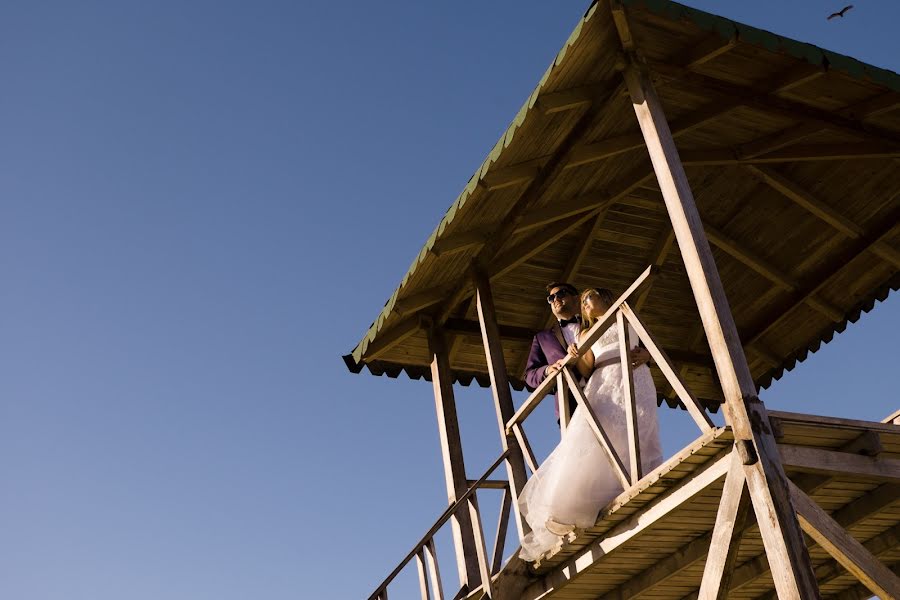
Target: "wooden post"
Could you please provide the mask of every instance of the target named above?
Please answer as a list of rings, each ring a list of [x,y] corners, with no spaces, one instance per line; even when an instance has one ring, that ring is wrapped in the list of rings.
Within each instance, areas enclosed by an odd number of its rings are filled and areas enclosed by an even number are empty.
[[[730,581],[742,534],[749,500],[739,453],[733,451],[731,465],[727,474],[705,565],[699,596],[699,600],[723,600],[727,597]]]
[[[623,396],[625,407],[629,455],[629,467],[632,486],[643,477],[637,416],[637,410],[635,397],[631,356],[630,354],[629,333],[622,309],[616,313],[619,341],[620,361],[622,372]]]
[[[751,441],[755,456],[744,465],[744,471],[779,598],[806,600],[820,597],[814,574],[791,499],[788,484],[768,422],[766,409],[756,394],[756,390],[727,300],[691,190],[661,105],[649,77],[631,62],[626,68],[624,74],[634,108],[674,230],[724,393],[726,419],[733,429],[737,443]],[[619,19],[616,23],[620,31],[627,28],[627,20]],[[621,39],[631,39],[627,30]]]
[[[442,330],[432,325],[427,331],[428,335],[429,350],[431,354],[431,373],[435,399],[441,450],[444,466],[448,498],[448,503],[452,504],[465,494],[468,488],[452,383],[452,377],[445,337]],[[480,582],[476,545],[471,522],[468,511],[463,506],[452,519],[451,523],[460,581],[470,589],[476,588]]]
[[[520,515],[518,502],[519,496],[527,480],[523,455],[515,436],[506,434],[506,424],[515,414],[501,341],[489,279],[481,269],[473,266],[471,273],[475,285],[476,295],[476,307],[481,329],[482,337],[502,447],[504,451],[510,449],[506,465],[516,523],[520,540],[531,530]]]

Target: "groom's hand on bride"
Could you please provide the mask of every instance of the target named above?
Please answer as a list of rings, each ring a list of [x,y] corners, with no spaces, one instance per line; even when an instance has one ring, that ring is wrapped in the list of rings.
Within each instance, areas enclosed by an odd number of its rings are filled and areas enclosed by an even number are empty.
[[[631,350],[632,367],[638,367],[642,365],[646,364],[650,361],[651,357],[649,351],[643,348],[639,347]]]

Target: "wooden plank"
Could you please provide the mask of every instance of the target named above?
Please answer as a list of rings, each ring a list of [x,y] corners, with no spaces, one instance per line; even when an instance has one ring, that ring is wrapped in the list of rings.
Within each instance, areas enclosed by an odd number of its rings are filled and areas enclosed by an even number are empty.
[[[439,568],[433,537],[425,544],[424,549],[431,583],[431,587],[435,600],[444,600],[442,583]]]
[[[784,467],[800,470],[804,472],[817,473],[833,475],[843,474],[870,479],[896,482],[900,482],[900,459],[873,457],[804,446],[797,446],[785,444],[779,444],[779,449]]]
[[[472,534],[475,544],[475,552],[479,573],[479,578],[482,589],[488,598],[492,598],[493,596],[491,573],[480,515],[476,498],[474,494],[467,499],[468,514],[472,529]],[[470,585],[470,589],[475,586]]]
[[[863,229],[855,223],[816,198],[797,184],[774,170],[763,166],[747,165],[745,168],[758,179],[762,181],[783,195],[833,227],[843,234],[854,239],[863,235]]]
[[[749,496],[740,458],[737,452],[732,452],[732,461],[727,474],[705,565],[699,595],[700,600],[724,600],[727,596],[729,583],[739,547],[749,503]]]
[[[380,331],[375,339],[367,345],[363,353],[362,362],[375,360],[390,349],[418,331],[422,326],[422,318],[416,314],[409,317],[405,318],[388,329]]]
[[[429,588],[424,551],[420,550],[416,555],[416,560],[420,590],[420,594],[421,600],[431,600],[431,596]]]
[[[438,238],[434,243],[430,251],[434,255],[439,257],[456,253],[483,245],[488,235],[486,231],[482,228],[477,228],[471,230],[445,235]]]
[[[445,338],[442,330],[433,326],[428,328],[428,342],[431,355],[431,372],[435,401],[441,453],[444,467],[448,501],[451,505],[466,493],[468,488],[453,387]],[[471,589],[479,582],[479,569],[471,521],[466,511],[458,511],[451,520],[452,534],[457,561],[460,582],[468,584]]]
[[[668,356],[662,349],[656,340],[635,312],[626,306],[622,310],[624,315],[635,329],[639,337],[650,353],[654,361],[685,406],[691,416],[702,432],[710,431],[713,427],[712,421],[699,402],[687,388],[682,378],[676,370]]]
[[[900,579],[851,536],[800,489],[791,483],[792,500],[797,509],[802,529],[811,537],[838,562],[864,584],[870,590],[881,598],[895,600],[900,598]]]
[[[512,511],[512,494],[508,487],[503,489],[497,528],[495,534],[491,564],[491,573],[495,574],[499,572],[502,566],[503,555],[508,526],[509,518]]]
[[[684,505],[719,479],[725,476],[731,461],[730,453],[718,459],[701,472],[688,479],[665,495],[659,498],[645,510],[640,511],[622,521],[599,539],[553,570],[542,579],[529,586],[522,595],[522,600],[537,600],[560,590],[576,577],[589,570],[595,563]]]
[[[693,69],[713,60],[718,57],[727,53],[737,46],[739,41],[737,31],[735,34],[725,39],[717,33],[694,47],[681,62],[683,66],[689,69]]]
[[[540,173],[543,166],[549,160],[545,157],[540,158],[502,168],[491,168],[481,179],[489,191],[492,191],[529,182],[537,177]]]
[[[561,437],[564,437],[567,428],[571,419],[568,388],[566,384],[564,375],[561,373],[556,376],[557,398],[557,404]]]
[[[449,286],[444,285],[426,289],[421,292],[409,295],[398,299],[394,305],[394,311],[403,316],[410,315],[423,309],[438,303],[445,298],[450,291]],[[381,336],[376,340],[380,340]]]
[[[760,460],[744,468],[749,489],[767,553],[772,564],[775,584],[781,597],[794,599],[819,597],[808,553],[789,496],[787,482],[771,433],[751,426],[753,422],[767,422],[766,410],[756,395],[756,389],[709,245],[686,177],[660,103],[648,76],[631,64],[624,74],[637,118],[646,142],[670,217],[712,352],[725,400],[725,416],[738,439],[751,440]]]
[[[615,474],[626,491],[632,485],[622,462],[598,418],[571,373],[569,367],[563,367],[562,372],[572,393],[582,410],[586,413],[588,422],[605,453]]]
[[[531,530],[520,514],[518,500],[527,480],[523,455],[514,436],[507,432],[505,425],[515,412],[503,351],[491,286],[485,272],[473,264],[471,275],[476,291],[476,309],[481,329],[483,346],[491,384],[491,389],[502,449],[510,452],[506,462],[508,479],[515,509],[515,518],[520,540]]]
[[[628,328],[621,308],[616,314],[619,344],[620,362],[622,373],[623,396],[625,407],[626,427],[629,453],[629,467],[630,481],[632,485],[636,484],[643,476],[641,461],[636,401],[634,390],[633,372],[629,341]]]
[[[553,92],[540,94],[536,102],[537,108],[542,111],[545,115],[549,115],[580,108],[584,108],[598,98],[598,96],[602,97],[603,89],[596,86],[580,86],[574,88]]]
[[[522,451],[525,462],[528,467],[533,473],[537,471],[538,467],[537,461],[520,423],[516,422],[510,427],[517,440],[518,444]]]

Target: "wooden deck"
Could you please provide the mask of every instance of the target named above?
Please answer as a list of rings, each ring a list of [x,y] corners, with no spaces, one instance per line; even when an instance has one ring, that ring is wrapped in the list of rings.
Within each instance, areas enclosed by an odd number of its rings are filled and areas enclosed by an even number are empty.
[[[719,428],[705,434],[603,510],[594,528],[576,532],[572,540],[553,550],[533,568],[514,557],[495,578],[495,598],[625,599],[634,598],[674,599],[697,598],[733,444],[730,428]],[[900,425],[777,412],[770,412],[770,421],[790,480],[887,567],[900,570]],[[774,587],[753,510],[749,510],[728,592],[728,598],[775,598]],[[807,541],[822,597],[865,598],[872,596],[829,553],[807,536]]]

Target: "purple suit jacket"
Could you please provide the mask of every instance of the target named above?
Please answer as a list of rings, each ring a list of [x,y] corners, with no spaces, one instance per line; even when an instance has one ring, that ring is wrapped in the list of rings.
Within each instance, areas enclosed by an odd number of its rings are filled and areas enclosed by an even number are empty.
[[[534,337],[526,365],[525,374],[525,381],[530,388],[537,388],[545,378],[545,370],[547,366],[566,356],[567,352],[557,338],[557,333],[561,335],[561,331],[557,327],[538,332]],[[570,413],[574,412],[577,402],[570,396]],[[559,404],[554,402],[556,416],[559,418]]]

